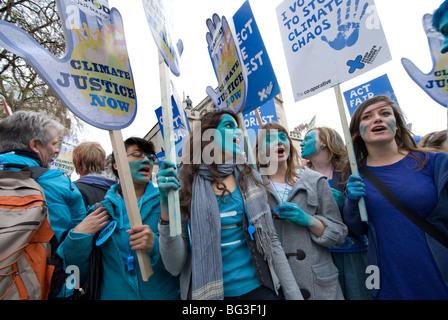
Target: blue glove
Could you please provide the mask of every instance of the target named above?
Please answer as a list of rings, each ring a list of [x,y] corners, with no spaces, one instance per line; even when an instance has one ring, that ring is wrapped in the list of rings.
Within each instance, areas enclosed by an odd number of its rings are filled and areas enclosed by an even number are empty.
[[[346,187],[346,193],[348,198],[352,200],[358,200],[366,195],[365,185],[363,181],[362,177],[361,177],[357,175],[351,175],[348,180]]]
[[[314,218],[310,215],[303,211],[297,204],[289,202],[285,202],[278,205],[274,212],[279,212],[279,218],[284,219],[288,219],[293,222],[299,225],[307,227],[312,227],[316,222]]]
[[[156,176],[157,178],[157,182],[162,202],[163,201],[167,201],[168,194],[168,190],[171,189],[178,190],[179,186],[179,181],[177,175],[177,170],[176,166],[173,162],[165,160],[161,165],[159,171]]]
[[[337,204],[340,209],[343,209],[344,205],[345,199],[344,195],[339,191],[335,189],[331,188],[332,193],[334,198],[335,199]]]

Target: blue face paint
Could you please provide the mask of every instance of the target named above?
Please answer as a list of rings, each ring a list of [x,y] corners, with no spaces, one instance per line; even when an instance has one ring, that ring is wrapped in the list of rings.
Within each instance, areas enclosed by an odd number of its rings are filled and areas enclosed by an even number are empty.
[[[315,130],[311,130],[313,131],[308,132],[303,141],[300,145],[302,149],[302,158],[306,158],[315,153],[318,151],[317,145],[316,134]]]
[[[275,145],[281,143],[286,146],[289,145],[289,140],[287,134],[284,132],[274,131],[272,131],[268,133],[266,137],[266,146],[268,149],[271,145]]]
[[[214,136],[214,140],[215,144],[223,150],[230,152],[236,155],[240,155],[241,151],[239,147],[239,143],[242,132],[237,126],[235,119],[230,115],[224,114],[215,132]],[[235,138],[237,141],[235,142]]]
[[[364,136],[366,131],[368,127],[368,124],[364,123],[362,123],[360,127],[360,129],[361,133],[360,131],[361,136]]]
[[[448,13],[446,12],[445,12],[440,19],[439,24],[437,27],[445,38],[445,39],[440,50],[441,50],[441,53],[444,54],[448,52]]]
[[[390,128],[393,133],[395,133],[396,123],[393,119],[387,119],[385,122],[389,128]],[[393,123],[393,126],[388,122],[389,121]]]
[[[149,178],[150,180],[151,176],[151,169],[147,171],[148,164],[151,168],[154,162],[146,157],[142,160],[138,160],[130,161],[129,163],[131,174],[133,180],[144,181]]]

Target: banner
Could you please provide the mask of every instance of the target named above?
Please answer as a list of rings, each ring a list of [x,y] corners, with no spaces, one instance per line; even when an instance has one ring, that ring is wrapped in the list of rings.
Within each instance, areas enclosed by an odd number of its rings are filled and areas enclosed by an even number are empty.
[[[172,99],[173,125],[173,133],[176,151],[176,155],[179,159],[182,155],[182,149],[185,142],[189,135],[190,131],[189,123],[184,110],[183,110],[181,106],[180,108],[173,95]],[[160,107],[155,110],[161,132],[164,139],[163,122],[162,111],[162,107]],[[163,154],[164,157],[164,151]]]
[[[166,11],[171,8],[171,0],[166,0],[162,1],[156,0],[142,0],[148,24],[150,28],[153,37],[160,52],[166,63],[170,68],[171,72],[176,76],[180,76],[179,59],[183,51],[183,44],[181,40],[178,41],[176,46],[173,46],[171,36],[172,22],[169,18],[173,15]]]
[[[245,105],[243,111],[245,115],[273,98],[280,93],[280,89],[266,49],[248,0],[245,2],[233,17],[236,39],[236,43],[240,53],[241,63],[247,76],[247,93]]]
[[[72,136],[64,136],[63,139],[58,156],[51,164],[50,169],[58,169],[69,177],[73,173],[74,169],[73,158],[73,151],[78,144],[77,138]]]
[[[313,129],[316,127],[316,115],[317,117],[316,113],[312,118],[308,124],[308,130]]]
[[[131,124],[135,117],[137,108],[136,95],[126,46],[125,37],[121,15],[115,8],[109,9],[107,0],[86,1],[68,0],[57,0],[58,11],[65,32],[66,48],[66,55],[60,59],[56,57],[41,46],[26,32],[13,24],[0,20],[0,45],[6,49],[18,55],[31,65],[57,96],[71,111],[87,123],[102,129],[115,130],[124,128]]]
[[[423,17],[423,27],[427,38],[433,64],[432,70],[429,73],[425,74],[416,67],[409,59],[403,58],[401,60],[404,68],[413,81],[435,101],[444,107],[447,107],[448,103],[448,72],[447,67],[448,59],[448,55],[440,53],[445,37],[432,26],[432,14],[425,14]]]
[[[344,1],[322,0],[317,1],[291,0],[285,0],[276,9],[280,31],[295,101],[302,100],[375,68],[392,59],[389,50],[373,0],[348,0]]]
[[[392,102],[393,100],[397,106],[399,105],[394,92],[391,84],[387,75],[385,74],[368,82],[346,91],[344,93],[345,100],[351,117],[358,106],[364,101],[378,95],[385,95],[391,98]]]
[[[214,14],[212,19],[206,19],[206,24],[209,30],[206,34],[206,39],[208,46],[210,56],[215,72],[216,77],[218,81],[218,91],[215,91],[210,85],[205,89],[208,95],[219,110],[232,110],[235,114],[239,114],[243,109],[245,105],[247,90],[247,78],[244,69],[241,64],[241,60],[234,40],[232,31],[225,17],[219,18],[218,14]]]
[[[254,110],[244,115],[244,119],[250,142],[252,147],[254,147],[256,142],[256,138],[258,134],[258,131],[260,127]],[[274,99],[271,99],[261,106],[258,109],[261,119],[263,125],[269,122],[277,122],[278,120],[276,111],[275,106]],[[242,149],[245,147],[242,140],[241,145]]]

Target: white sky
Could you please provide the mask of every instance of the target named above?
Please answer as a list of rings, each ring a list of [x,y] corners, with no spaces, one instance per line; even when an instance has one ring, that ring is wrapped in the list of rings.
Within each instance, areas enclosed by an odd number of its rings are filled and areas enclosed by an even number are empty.
[[[422,18],[425,13],[433,13],[444,0],[375,0],[376,5],[392,56],[392,61],[340,85],[342,92],[387,73],[399,103],[407,117],[408,122],[413,123],[413,131],[417,134],[423,135],[431,131],[447,129],[447,110],[433,100],[411,80],[400,62],[402,57],[408,58],[424,73],[430,72],[432,65],[428,44],[422,25]],[[205,88],[209,85],[216,88],[217,82],[209,56],[205,36],[207,29],[205,21],[215,13],[230,20],[245,0],[227,0],[223,1],[211,0],[173,0],[174,34],[181,38],[184,44],[184,51],[180,61],[180,77],[171,76],[179,95],[189,95],[195,106],[206,97]],[[127,45],[136,89],[138,109],[136,119],[129,127],[122,130],[124,139],[133,136],[143,137],[156,123],[155,109],[161,105],[157,49],[147,24],[141,0],[109,0],[110,7],[117,7],[123,16]],[[276,7],[284,0],[250,0],[251,7],[282,91],[289,130],[303,122],[307,122],[317,113],[316,125],[334,127],[343,135],[335,94],[332,88],[309,98],[295,103],[293,97],[276,15]],[[100,142],[108,154],[112,151],[108,132],[85,124],[86,132],[78,138],[80,141],[95,140]]]

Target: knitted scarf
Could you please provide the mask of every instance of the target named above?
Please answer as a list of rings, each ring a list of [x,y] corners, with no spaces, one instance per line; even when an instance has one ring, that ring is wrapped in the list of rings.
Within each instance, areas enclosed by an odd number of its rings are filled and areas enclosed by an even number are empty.
[[[192,300],[216,300],[224,298],[221,246],[221,220],[215,193],[211,183],[213,177],[206,164],[201,164],[198,173],[193,182],[193,198],[191,204],[191,219],[192,263]],[[255,228],[254,238],[258,249],[268,261],[272,261],[272,255],[270,239],[273,233],[269,223],[270,208],[265,197],[265,191],[249,178],[247,191],[242,193],[245,200],[245,206],[250,222]],[[223,164],[218,166],[219,176],[222,179],[233,173],[238,178],[242,168],[236,164]]]

